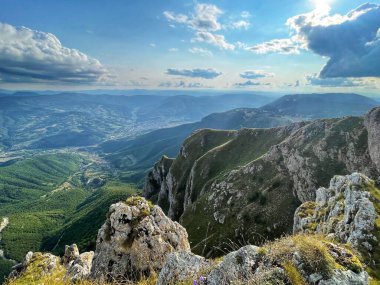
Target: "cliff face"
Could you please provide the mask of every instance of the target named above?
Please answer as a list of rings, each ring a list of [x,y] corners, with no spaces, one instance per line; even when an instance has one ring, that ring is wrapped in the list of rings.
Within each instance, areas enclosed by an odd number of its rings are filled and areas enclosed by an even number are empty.
[[[202,130],[189,137],[184,143],[180,153],[173,162],[166,176],[161,176],[160,195],[167,196],[168,214],[171,218],[178,220],[187,228],[192,246],[196,252],[211,256],[221,251],[227,238],[238,243],[248,239],[255,243],[268,238],[272,239],[286,233],[291,233],[293,225],[293,215],[297,207],[303,202],[315,200],[316,190],[320,185],[327,186],[331,178],[337,174],[347,174],[358,171],[374,179],[378,179],[380,171],[379,164],[380,153],[378,147],[380,125],[378,119],[380,107],[371,111],[365,119],[357,117],[348,117],[340,119],[329,119],[297,124],[275,129],[246,129],[239,131],[224,131]],[[149,180],[145,186],[149,188]]]

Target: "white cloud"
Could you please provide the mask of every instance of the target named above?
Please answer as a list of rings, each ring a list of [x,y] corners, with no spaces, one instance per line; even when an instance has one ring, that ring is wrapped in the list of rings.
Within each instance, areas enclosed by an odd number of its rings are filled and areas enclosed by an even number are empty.
[[[260,54],[272,53],[289,54],[295,54],[299,53],[300,46],[297,43],[290,39],[277,39],[270,41],[266,42],[250,47],[246,48],[246,49],[254,52]]]
[[[224,35],[212,34],[214,33],[206,32],[196,32],[196,37],[191,40],[193,42],[205,42],[226,50],[234,50],[235,46],[232,44],[227,42],[225,39]]]
[[[246,29],[246,30],[250,27],[250,23],[248,21],[244,20],[240,20],[235,22],[234,22],[231,24],[232,28],[237,29]]]
[[[269,86],[273,85],[270,83],[266,83],[258,82],[250,80],[244,82],[238,83],[233,84],[237,87],[243,88],[245,87],[262,86]]]
[[[248,11],[244,11],[241,13],[241,17],[247,19],[245,18],[250,18],[251,16],[250,12]]]
[[[257,79],[270,77],[274,77],[275,74],[273,73],[267,73],[260,70],[248,70],[250,71],[246,71],[240,74],[240,77],[246,79]]]
[[[110,73],[98,60],[87,55],[75,49],[68,48],[63,46],[57,37],[52,34],[34,30],[24,27],[16,27],[4,23],[0,23],[0,81],[5,82],[67,82],[76,84],[102,82],[107,81],[111,79]]]
[[[156,46],[156,44],[154,43],[150,43],[149,46],[155,48]]]
[[[218,7],[212,4],[198,3],[194,9],[194,13],[190,16],[182,14],[177,14],[173,12],[169,11],[165,11],[163,14],[168,21],[173,22],[180,24],[185,24],[189,27],[197,31],[219,31],[222,27],[218,20],[219,16],[223,13]]]
[[[171,52],[178,52],[179,51],[178,48],[169,48],[168,51]]]
[[[324,87],[351,87],[366,86],[366,84],[363,80],[359,79],[351,78],[320,78],[317,74],[307,75],[306,78],[307,84],[310,85]]]
[[[198,82],[190,82],[181,81],[177,82],[163,82],[159,84],[159,87],[174,88],[211,88],[208,86],[206,86]]]
[[[212,56],[213,54],[210,50],[197,47],[193,47],[188,50],[189,52],[195,54],[199,54],[203,56]]]

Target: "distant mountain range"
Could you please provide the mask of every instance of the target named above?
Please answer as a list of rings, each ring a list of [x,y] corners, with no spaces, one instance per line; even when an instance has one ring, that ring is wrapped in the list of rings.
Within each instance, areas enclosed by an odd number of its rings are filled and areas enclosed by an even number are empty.
[[[124,139],[105,142],[100,147],[101,151],[105,153],[108,160],[117,168],[133,170],[142,172],[151,167],[153,163],[159,159],[163,154],[173,158],[178,154],[181,144],[193,131],[200,129],[204,129],[237,130],[243,128],[269,128],[283,126],[296,121],[320,118],[328,118],[348,116],[360,116],[379,104],[379,103],[367,97],[354,94],[309,94],[307,95],[290,95],[284,96],[258,109],[237,109],[221,113],[212,114],[206,117],[199,122],[190,124],[186,124],[170,128],[160,129],[138,137],[132,140]]]
[[[259,107],[273,100],[272,98],[256,95],[230,95],[195,97],[189,96],[133,96],[66,94],[40,96],[33,93],[24,92],[9,96],[0,97],[0,150],[43,149],[50,149],[66,147],[79,147],[95,145],[112,138],[127,137],[131,138],[149,131],[195,121],[211,113],[224,111],[245,106],[250,107]]]

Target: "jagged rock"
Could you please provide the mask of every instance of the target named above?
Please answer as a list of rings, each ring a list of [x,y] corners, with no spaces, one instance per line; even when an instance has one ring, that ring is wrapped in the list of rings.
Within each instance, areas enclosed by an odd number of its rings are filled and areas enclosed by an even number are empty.
[[[329,188],[319,188],[316,193],[316,198],[315,202],[308,202],[300,206],[295,213],[293,229],[294,233],[304,232],[313,233],[323,233],[343,243],[349,243],[357,248],[364,246],[368,251],[372,250],[372,244],[377,242],[374,232],[377,215],[374,205],[371,199],[370,189],[374,187],[374,182],[364,175],[358,173],[354,173],[346,176],[336,176],[331,180]]]
[[[166,217],[160,207],[149,204],[144,198],[136,197],[131,197],[127,201],[114,204],[110,207],[107,220],[98,232],[98,235],[91,276],[100,282],[105,281],[123,279],[137,280],[143,276],[147,276],[152,272],[160,272],[168,254],[175,251],[190,251],[190,246],[187,239],[187,232],[182,226]]]
[[[49,253],[42,253],[38,252],[34,253],[32,252],[28,252],[23,262],[14,266],[12,271],[10,275],[11,278],[17,278],[34,276],[36,279],[52,275],[57,271],[64,270],[60,262],[62,260],[58,257]]]
[[[224,259],[207,277],[208,284],[212,285],[216,285],[229,284],[234,281],[245,282],[249,281],[252,277],[259,265],[260,258],[260,254],[258,253],[259,247],[249,245],[242,248],[234,252],[227,254]]]
[[[202,271],[206,271],[210,266],[210,262],[206,261],[205,258],[196,255],[189,252],[175,252],[168,255],[167,259],[160,273],[158,278],[157,285],[161,285],[174,284],[177,282],[196,279]]]
[[[91,272],[92,264],[92,263],[94,255],[93,251],[89,252],[86,252],[81,254],[73,261],[71,265],[68,269],[67,271],[67,275],[71,280],[76,281],[82,280],[88,278]]]
[[[62,259],[63,265],[67,266],[68,268],[79,256],[79,250],[76,244],[73,244],[69,246],[67,244],[65,247],[65,251],[64,255]]]
[[[380,117],[380,107],[379,107],[372,109],[365,117],[365,124],[368,131],[368,138],[369,152],[371,157],[373,161],[376,165],[379,172],[380,172]]]

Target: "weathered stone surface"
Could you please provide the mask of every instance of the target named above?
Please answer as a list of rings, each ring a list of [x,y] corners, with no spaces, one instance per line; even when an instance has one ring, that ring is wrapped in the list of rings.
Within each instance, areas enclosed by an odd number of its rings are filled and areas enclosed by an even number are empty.
[[[159,272],[164,264],[168,254],[175,251],[190,251],[190,246],[187,239],[187,232],[182,226],[166,217],[160,207],[149,204],[145,199],[137,197],[131,197],[125,202],[121,202],[111,205],[106,222],[99,231],[92,269],[92,278],[101,281],[124,279],[136,280],[153,272]]]
[[[175,282],[197,279],[201,272],[207,270],[210,266],[210,262],[206,261],[205,258],[196,255],[189,252],[175,252],[170,254],[169,254],[164,266],[161,271],[158,278],[157,285],[177,284]]]
[[[67,266],[68,268],[79,256],[79,250],[76,244],[73,244],[69,246],[67,244],[65,247],[65,251],[64,255],[62,259],[63,265]]]
[[[208,284],[212,285],[231,284],[232,281],[247,282],[252,279],[254,274],[256,270],[259,266],[260,258],[260,254],[258,253],[259,247],[249,245],[242,248],[234,252],[227,254],[224,258],[223,262],[221,263],[207,276]]]
[[[49,253],[42,253],[38,252],[34,253],[32,252],[28,252],[23,262],[14,266],[12,271],[10,275],[11,278],[18,278],[22,276],[27,276],[32,274],[35,278],[39,278],[51,275],[60,270],[62,270],[61,262],[60,258],[56,256]]]
[[[329,188],[319,188],[316,193],[316,198],[315,202],[308,202],[300,206],[295,213],[293,232],[296,233],[302,232],[315,233],[321,233],[333,238],[343,243],[349,243],[357,248],[361,247],[365,247],[368,251],[372,250],[372,244],[377,242],[374,232],[377,215],[374,205],[370,198],[371,195],[369,191],[370,187],[373,187],[373,182],[367,177],[358,173],[354,173],[346,176],[336,176],[331,180]]]
[[[376,165],[379,173],[380,171],[380,117],[380,107],[379,107],[372,109],[365,117],[365,124],[368,131],[368,139],[369,151],[371,158]]]
[[[92,264],[94,253],[93,251],[89,252],[86,252],[79,255],[71,264],[67,271],[67,275],[70,279],[74,281],[83,280],[89,277],[89,276],[91,272]]]

